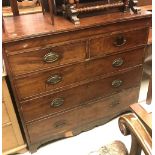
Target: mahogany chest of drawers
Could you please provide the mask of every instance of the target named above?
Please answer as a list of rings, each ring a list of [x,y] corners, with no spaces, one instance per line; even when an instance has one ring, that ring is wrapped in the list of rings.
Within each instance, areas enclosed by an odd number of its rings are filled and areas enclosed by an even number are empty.
[[[17,17],[5,19],[6,29],[7,33],[3,34],[3,53],[9,78],[10,79],[18,110],[29,148],[32,153],[41,145],[46,142],[69,136],[75,135],[99,125],[103,124],[127,110],[130,104],[138,101],[139,91],[143,68],[143,60],[148,37],[149,28],[150,24],[151,14],[147,12],[142,12],[141,14],[133,15],[126,13],[117,13],[81,19],[81,26],[75,26],[68,21],[60,17],[56,17],[55,21],[56,25],[52,26],[43,18],[42,14],[27,15],[22,17]]]

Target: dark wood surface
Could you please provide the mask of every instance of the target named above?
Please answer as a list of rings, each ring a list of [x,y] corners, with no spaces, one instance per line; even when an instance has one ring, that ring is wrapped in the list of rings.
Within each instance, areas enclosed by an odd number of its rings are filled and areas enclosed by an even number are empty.
[[[19,16],[19,11],[18,7],[17,0],[10,0],[10,3],[12,11],[14,16]]]
[[[22,105],[22,110],[26,121],[30,121],[34,119],[39,119],[40,117],[44,117],[49,115],[53,115],[53,114],[61,111],[65,111],[66,109],[70,109],[77,106],[87,103],[92,100],[96,100],[99,98],[103,98],[103,97],[111,95],[124,89],[128,89],[132,87],[136,87],[139,86],[140,79],[141,75],[141,70],[138,68],[134,69],[136,70],[127,71],[105,79],[98,80],[94,82],[90,82],[81,86],[74,87],[68,90],[64,91],[60,91],[60,92],[41,97],[42,98],[37,98],[33,100],[25,101]],[[64,101],[62,105],[56,108],[52,108],[51,106],[51,102],[57,98],[62,98]],[[124,82],[123,83],[120,87],[116,88],[115,88],[111,85],[113,81],[118,80],[116,79],[120,79]],[[132,74],[132,77],[128,78],[131,74]],[[74,101],[74,102],[71,101],[75,100]]]
[[[9,79],[11,83],[16,103],[30,152],[36,151],[39,146],[44,143],[58,138],[67,137],[66,135],[73,135],[92,128],[108,121],[128,109],[130,104],[138,101],[138,96],[142,73],[145,48],[147,44],[151,17],[151,13],[142,10],[142,14],[116,13],[84,18],[81,21],[81,25],[76,26],[67,20],[60,17],[55,17],[55,26],[51,25],[47,15],[45,18],[42,14],[25,15],[23,16],[5,18],[6,33],[3,33],[3,54]],[[43,60],[45,55],[54,52],[59,56],[58,60],[53,63],[48,63]],[[54,75],[58,75],[61,80],[55,84],[50,84],[46,81]],[[58,107],[51,107],[55,98],[60,98],[53,103]],[[107,101],[105,97],[108,97]],[[67,126],[65,120],[67,120]]]
[[[124,91],[121,93],[111,96],[113,97],[105,98],[104,100],[100,100],[95,102],[90,102],[90,103],[83,106],[77,107],[76,106],[75,111],[71,110],[65,113],[62,113],[46,119],[44,119],[41,121],[30,123],[28,126],[29,133],[31,138],[33,138],[30,140],[34,142],[33,143],[46,139],[49,135],[54,136],[60,137],[69,131],[75,132],[73,131],[79,127],[85,126],[85,124],[92,124],[103,118],[109,118],[107,117],[112,115],[111,114],[115,115],[119,113],[119,112],[127,109],[130,103],[130,102],[129,98],[131,99],[133,101],[137,100],[138,92],[139,88],[134,88],[136,89],[129,89],[128,91]],[[43,135],[39,136],[38,136],[41,132],[42,134]],[[53,123],[52,124],[54,125],[47,125],[49,124]],[[130,98],[125,97],[128,96]]]
[[[107,36],[103,37],[103,35],[97,36],[94,38],[90,40],[90,57],[102,56],[104,54],[110,53],[114,53],[116,51],[121,50],[125,50],[135,46],[144,45],[148,39],[147,36],[146,38],[148,31],[147,33],[146,29],[138,29],[140,30],[135,30],[124,32],[125,31],[110,35],[108,33]],[[120,45],[115,45],[115,41],[116,41],[118,37],[123,37],[124,41],[125,40],[124,44]]]
[[[81,19],[81,23],[79,26],[75,26],[74,24],[67,20],[61,17],[56,16],[55,19],[55,24],[53,27],[50,22],[50,21],[46,15],[46,19],[42,13],[32,14],[25,15],[16,17],[8,17],[4,18],[6,27],[6,33],[3,33],[3,42],[13,41],[26,38],[37,36],[42,36],[44,35],[58,33],[66,31],[73,31],[82,29],[88,27],[95,27],[99,25],[104,25],[121,22],[126,20],[127,21],[139,19],[145,19],[146,16],[151,18],[151,13],[145,11],[144,11],[140,14],[136,14],[131,15],[130,13],[115,13],[104,15],[89,17]]]
[[[36,73],[29,75],[26,77],[19,78],[15,81],[16,89],[18,90],[19,94],[19,99],[22,100],[27,98],[32,97],[37,94],[41,94],[45,92],[51,91],[65,87],[69,85],[76,85],[85,80],[86,82],[82,82],[85,83],[89,80],[90,82],[93,78],[97,78],[103,76],[104,76],[110,72],[117,72],[120,70],[126,69],[128,67],[132,67],[132,65],[139,66],[142,62],[142,56],[140,57],[136,57],[139,59],[128,59],[133,56],[131,55],[130,55],[127,60],[134,61],[135,61],[135,64],[131,62],[132,64],[128,66],[129,62],[126,62],[127,66],[125,66],[125,64],[121,67],[112,67],[112,63],[113,57],[109,57],[109,60],[106,56],[105,64],[103,59],[96,59],[96,60],[78,64],[73,65],[68,67],[52,70]],[[56,75],[57,75],[61,77],[61,79],[59,83],[53,84],[48,83],[47,81],[50,77]],[[143,53],[143,49],[140,53],[141,54]],[[119,78],[123,79],[123,76]],[[34,84],[36,84],[32,87],[30,87]],[[125,79],[128,80],[127,76]],[[121,56],[123,57],[123,53]],[[121,55],[117,55],[117,57],[119,56]],[[100,68],[96,70],[96,68]],[[109,66],[108,64],[109,61]]]
[[[65,65],[66,64],[72,64],[72,63],[84,61],[86,57],[86,42],[85,40],[83,41],[76,41],[71,44],[55,45],[50,47],[38,49],[31,50],[26,52],[17,52],[19,53],[11,52],[9,55],[9,63],[13,64],[11,66],[12,74],[17,75],[15,76],[25,74],[39,70],[43,70],[49,68],[53,68]],[[51,62],[46,62],[45,63],[44,58],[46,54],[53,52],[57,54],[58,56],[58,60],[50,63]]]

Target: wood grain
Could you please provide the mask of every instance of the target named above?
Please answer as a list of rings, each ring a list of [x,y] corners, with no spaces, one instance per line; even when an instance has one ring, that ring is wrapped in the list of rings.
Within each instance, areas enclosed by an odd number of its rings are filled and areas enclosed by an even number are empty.
[[[98,125],[103,124],[118,115],[127,110],[129,105],[138,100],[139,89],[143,68],[144,50],[148,41],[149,28],[151,24],[151,13],[144,10],[140,14],[120,13],[110,13],[105,15],[83,18],[80,25],[76,26],[69,21],[59,16],[54,16],[55,24],[53,27],[48,19],[40,13],[16,17],[5,18],[5,26],[6,30],[3,34],[3,52],[6,68],[13,91],[15,97],[16,103],[30,152],[36,151],[38,147],[46,142],[60,138],[66,137],[66,135],[71,136],[90,129]],[[41,59],[45,54],[48,47],[60,54],[62,59],[52,64],[44,64]],[[50,85],[46,83],[49,77],[59,73],[62,77],[62,81],[54,85]],[[51,102],[57,97],[63,97],[65,103],[56,108],[51,108]],[[123,59],[124,63],[118,67],[113,67],[112,63],[120,61],[114,61],[118,58]],[[121,46],[115,47],[116,44],[122,44],[122,34],[127,41]],[[96,100],[103,98],[102,102],[96,102]],[[118,87],[113,89],[112,85]],[[63,100],[58,100],[60,104]]]
[[[130,67],[135,66],[142,64],[143,60],[143,49],[138,49],[140,50],[136,50],[129,52],[107,57],[93,60],[94,61],[87,61],[83,63],[76,64],[68,67],[58,69],[50,70],[32,74],[26,77],[23,77],[19,79],[15,80],[15,85],[17,90],[19,94],[19,99],[22,100],[30,97],[35,95],[50,91],[70,85],[81,82],[85,80],[89,80],[100,76],[104,76],[106,74],[119,71]],[[55,84],[53,84],[47,83],[47,81],[50,77],[56,75],[57,75],[62,78],[60,82]],[[122,58],[124,62],[122,66],[118,67],[113,67],[112,65],[114,60],[118,59],[116,58]],[[33,87],[31,85],[35,84]],[[95,69],[98,68],[97,70]]]
[[[151,13],[142,10],[141,14],[136,14],[124,13],[118,12],[120,13],[113,13],[105,15],[96,16],[90,17],[85,18],[80,20],[81,24],[78,26],[76,26],[69,21],[65,19],[62,17],[56,16],[54,17],[55,21],[55,25],[53,27],[51,24],[49,20],[45,18],[43,14],[41,13],[24,15],[21,19],[21,16],[17,17],[4,18],[6,29],[6,33],[3,33],[3,42],[8,42],[18,40],[22,40],[28,38],[33,38],[39,36],[43,36],[41,37],[51,34],[58,34],[64,32],[68,32],[79,31],[83,33],[82,29],[87,28],[95,28],[95,31],[89,31],[90,35],[92,33],[96,33],[97,35],[98,28],[96,27],[107,27],[104,25],[108,25],[108,27],[104,30],[103,28],[102,31],[105,32],[110,28],[108,24],[112,24],[113,30],[123,30],[121,29],[126,25],[127,27],[127,25],[131,27],[138,27],[137,24],[140,26],[149,26],[150,21],[151,17]],[[121,28],[117,26],[119,22],[122,27],[122,28]],[[30,29],[29,25],[33,25],[33,28]],[[74,38],[78,36],[74,33],[75,34]],[[127,21],[126,24],[122,22]],[[65,37],[63,33],[63,37],[64,36],[61,40]],[[139,22],[138,22],[134,22],[138,20]],[[140,22],[142,22],[140,25],[139,21]],[[86,29],[85,32],[87,32]],[[62,25],[63,22],[63,27]]]
[[[68,111],[68,112],[63,114],[63,113],[57,116],[48,118],[41,121],[35,122],[27,126],[28,128],[31,139],[32,142],[35,143],[46,139],[47,138],[51,137],[56,135],[60,137],[64,136],[64,133],[70,130],[74,131],[77,128],[81,126],[86,126],[90,123],[100,119],[108,117],[110,115],[114,115],[120,111],[120,108],[122,111],[127,109],[130,103],[129,97],[134,103],[137,99],[138,93],[137,89],[131,89],[110,97],[103,100],[96,101],[94,105],[94,103],[83,106],[76,109],[76,113],[75,114],[75,110]],[[58,123],[61,125],[56,125]],[[128,96],[128,98],[125,97]],[[47,125],[50,124],[52,125]]]
[[[115,76],[104,79],[98,80],[94,82],[90,82],[84,85],[73,88],[66,91],[64,91],[57,93],[32,100],[26,102],[25,101],[23,107],[22,105],[22,110],[24,117],[26,121],[30,121],[36,119],[40,119],[40,117],[44,117],[53,114],[64,111],[68,109],[72,109],[72,108],[86,103],[92,100],[95,100],[99,98],[107,96],[120,91],[124,89],[128,89],[129,88],[138,86],[141,78],[141,72],[140,68],[135,68],[137,69],[133,70],[116,75]],[[63,98],[64,102],[60,107],[55,108],[51,106],[51,102],[56,98]],[[113,89],[112,82],[117,79],[121,79],[123,82],[122,86]],[[130,74],[133,77],[128,78]]]
[[[12,63],[11,68],[13,75],[17,75],[24,74],[37,70],[42,70],[46,68],[52,68],[60,66],[66,64],[73,63],[84,60],[86,57],[86,41],[79,41],[75,42],[70,43],[72,44],[54,45],[54,47],[49,47],[40,49],[36,49],[19,53],[12,54],[12,52],[9,56],[9,62],[11,65]],[[50,63],[44,61],[44,56],[51,52],[55,52],[59,57],[57,61]]]
[[[148,31],[147,29],[138,29],[140,30],[135,30],[126,32],[122,32],[114,34],[112,33],[108,35],[105,37],[99,36],[94,38],[90,40],[90,56],[92,57],[99,56],[103,55],[107,53],[112,53],[119,50],[119,51],[122,50],[129,49],[129,48],[137,46],[146,44],[148,39],[147,35]],[[114,42],[118,39],[116,38],[122,36],[126,41],[127,42],[123,45],[119,46],[114,45]]]

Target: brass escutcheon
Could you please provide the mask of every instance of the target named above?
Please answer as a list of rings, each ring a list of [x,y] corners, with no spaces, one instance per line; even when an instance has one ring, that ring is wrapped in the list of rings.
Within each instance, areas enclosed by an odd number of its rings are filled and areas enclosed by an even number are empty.
[[[112,64],[113,67],[118,67],[122,66],[124,62],[122,58],[118,58],[114,60]]]
[[[62,81],[62,77],[61,76],[56,74],[57,75],[53,75],[48,78],[47,81],[48,84],[53,84],[53,85],[58,83]]]
[[[64,101],[64,99],[62,98],[57,98],[53,99],[53,101],[51,103],[51,107],[58,107],[62,105],[63,105]]]
[[[117,88],[121,86],[123,82],[122,80],[115,80],[112,82],[112,86],[115,88]]]
[[[52,63],[58,60],[59,59],[59,55],[55,52],[50,52],[46,54],[43,58],[44,62],[51,63]]]

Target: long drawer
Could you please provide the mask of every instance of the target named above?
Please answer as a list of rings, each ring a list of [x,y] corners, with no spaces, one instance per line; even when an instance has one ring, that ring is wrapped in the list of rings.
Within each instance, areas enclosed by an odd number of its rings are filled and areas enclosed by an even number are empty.
[[[127,49],[141,45],[145,45],[147,42],[147,35],[148,31],[145,29],[137,29],[139,30],[134,30],[132,31],[111,33],[110,35],[105,36],[101,36],[101,35],[95,38],[95,37],[90,40],[90,56],[92,57],[96,57],[111,53],[118,51]]]
[[[21,100],[25,98],[30,97],[37,94],[57,89],[57,88],[64,87],[71,84],[85,80],[93,78],[97,76],[103,75],[107,73],[117,72],[118,71],[126,68],[135,66],[141,64],[142,64],[143,58],[143,54],[144,50],[145,49],[141,48],[132,51],[119,54],[98,59],[88,61],[67,67],[63,68],[36,73],[24,78],[18,79],[16,81],[16,87],[18,91],[19,95],[19,99]]]
[[[119,91],[133,87],[139,86],[139,85],[141,78],[142,67],[138,67],[132,70],[123,72],[111,77],[107,78],[99,79],[96,81],[90,82],[84,85],[79,86],[77,87],[56,93],[31,100],[24,102],[22,106],[22,111],[25,121],[31,121],[37,119],[39,119],[48,115],[56,114],[56,113],[64,111],[83,104],[92,100],[95,100],[101,97],[107,96]]]
[[[76,131],[76,128],[81,127],[87,127],[87,124],[90,123],[94,122],[96,123],[99,119],[113,117],[117,114],[128,108],[129,104],[132,103],[137,102],[137,100],[139,92],[139,88],[135,88],[133,89],[129,89],[124,91],[120,93],[96,102],[92,104],[88,104],[84,106],[78,108],[56,116],[45,119],[36,122],[30,123],[32,124],[27,125],[27,127],[31,142],[33,143],[37,142],[54,137],[54,136],[61,137],[65,136],[65,133],[69,131],[73,131],[74,134],[74,128]]]
[[[81,61],[85,59],[86,57],[86,41],[76,41],[71,43],[49,47],[48,48],[44,48],[32,51],[24,52],[20,52],[13,54],[14,53],[9,54],[8,60],[11,65],[11,70],[13,75],[17,75],[24,74],[37,70],[42,70],[46,68],[59,66],[62,65],[75,62]]]

